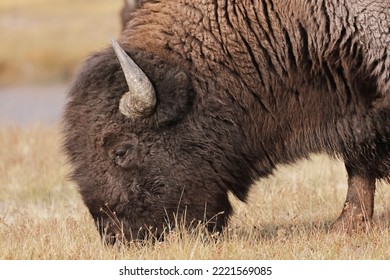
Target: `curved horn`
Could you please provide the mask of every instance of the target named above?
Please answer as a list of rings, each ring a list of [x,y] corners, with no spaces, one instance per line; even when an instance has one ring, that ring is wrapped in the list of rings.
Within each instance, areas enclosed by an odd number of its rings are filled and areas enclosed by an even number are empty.
[[[147,76],[125,52],[121,47],[118,42],[113,39],[111,42],[114,50],[123,70],[129,89],[130,90],[121,97],[119,108],[120,112],[127,117],[134,119],[136,118],[149,116],[154,110],[156,105],[156,95],[153,86]]]

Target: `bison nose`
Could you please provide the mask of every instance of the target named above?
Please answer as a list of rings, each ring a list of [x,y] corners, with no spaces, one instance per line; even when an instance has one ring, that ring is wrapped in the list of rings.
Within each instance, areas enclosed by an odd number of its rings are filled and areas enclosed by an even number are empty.
[[[126,239],[125,235],[121,232],[117,230],[113,230],[108,228],[103,232],[101,232],[101,239],[104,245],[119,245],[124,244],[126,243]]]
[[[106,220],[101,219],[98,225],[98,231],[99,231],[102,242],[106,245],[112,245],[116,244],[125,243],[125,238],[126,240],[124,233],[123,228],[119,228],[116,224]]]
[[[102,237],[102,240],[105,245],[109,245],[113,246],[114,245],[119,243],[117,242],[121,239],[116,235],[107,235]]]

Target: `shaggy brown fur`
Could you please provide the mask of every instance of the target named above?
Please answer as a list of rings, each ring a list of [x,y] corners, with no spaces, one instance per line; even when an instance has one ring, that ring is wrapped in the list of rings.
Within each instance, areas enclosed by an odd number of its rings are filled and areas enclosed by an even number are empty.
[[[388,1],[268,0],[234,1],[165,0],[161,1],[144,1],[134,13],[119,41],[123,47],[149,77],[155,88],[158,104],[153,116],[130,121],[118,111],[119,100],[128,89],[118,61],[111,47],[90,57],[75,80],[65,112],[65,148],[74,169],[72,178],[78,183],[81,194],[92,215],[109,236],[124,234],[127,239],[135,238],[150,228],[159,232],[177,216],[185,213],[187,222],[209,221],[210,229],[221,230],[232,211],[227,195],[229,191],[244,201],[254,179],[269,175],[278,164],[290,164],[313,153],[324,152],[343,159],[348,172],[348,193],[344,208],[333,228],[352,231],[369,225],[373,212],[375,181],[390,178],[390,5]]]

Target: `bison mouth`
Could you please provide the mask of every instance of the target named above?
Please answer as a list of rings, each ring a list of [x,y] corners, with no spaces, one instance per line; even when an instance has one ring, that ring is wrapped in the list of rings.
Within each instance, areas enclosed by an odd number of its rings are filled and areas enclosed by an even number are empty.
[[[187,220],[185,210],[180,214],[176,214],[168,215],[166,210],[166,217],[164,223],[160,226],[145,225],[137,228],[133,227],[124,219],[119,219],[115,212],[101,209],[101,212],[104,212],[105,218],[101,217],[96,220],[96,224],[102,240],[105,245],[125,246],[133,244],[143,245],[150,244],[154,244],[157,242],[163,242],[173,236],[177,237],[177,236],[181,237],[186,233],[192,234],[196,233],[200,233],[202,236],[215,238],[215,236],[219,236],[223,232],[228,220],[228,217],[225,212],[220,212],[209,219],[198,220],[200,219]]]

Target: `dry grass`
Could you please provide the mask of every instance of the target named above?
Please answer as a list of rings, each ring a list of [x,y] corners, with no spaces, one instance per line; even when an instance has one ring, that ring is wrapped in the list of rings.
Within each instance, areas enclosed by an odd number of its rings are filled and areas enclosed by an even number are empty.
[[[110,38],[118,36],[120,29],[120,22],[118,14],[122,3],[122,0],[82,0],[2,0],[0,4],[0,31],[1,35],[0,54],[0,85],[19,83],[61,82],[68,79],[87,54],[108,45]]]
[[[57,129],[43,127],[23,128],[11,127],[0,128],[0,243],[0,259],[390,259],[389,236],[389,213],[390,189],[388,185],[380,184],[376,196],[376,225],[370,232],[351,236],[327,233],[328,226],[337,216],[344,200],[346,179],[343,167],[340,163],[331,161],[324,156],[317,156],[311,161],[305,161],[292,167],[283,167],[271,178],[262,181],[253,188],[247,205],[232,199],[236,211],[228,229],[223,236],[216,240],[199,232],[191,234],[184,232],[180,239],[178,233],[171,234],[165,242],[153,245],[138,246],[134,244],[128,247],[106,247],[101,244],[97,231],[73,184],[64,179],[67,169],[64,159],[59,150],[59,137]]]

